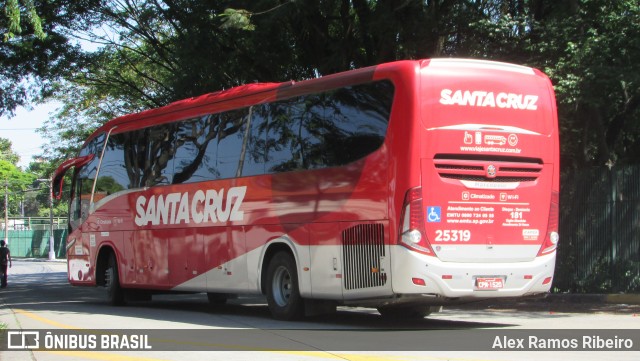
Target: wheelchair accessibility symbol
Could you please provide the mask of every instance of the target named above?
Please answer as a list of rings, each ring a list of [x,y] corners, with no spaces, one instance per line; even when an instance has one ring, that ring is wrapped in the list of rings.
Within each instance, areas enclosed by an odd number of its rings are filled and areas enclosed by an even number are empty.
[[[435,222],[440,222],[441,220],[441,207],[439,206],[431,206],[427,207],[427,218],[428,222],[432,223]]]

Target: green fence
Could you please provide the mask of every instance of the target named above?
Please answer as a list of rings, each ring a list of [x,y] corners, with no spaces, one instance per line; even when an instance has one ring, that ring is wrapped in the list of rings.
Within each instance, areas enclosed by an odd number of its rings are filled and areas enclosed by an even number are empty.
[[[581,170],[564,176],[561,182],[561,194],[560,239],[556,269],[555,289],[559,292],[596,293],[640,293],[640,165],[612,167],[600,167]]]
[[[8,244],[12,257],[27,257],[32,258],[48,257],[49,253],[49,245],[50,233],[48,229],[46,230],[8,230]],[[56,258],[66,258],[66,251],[65,242],[67,234],[67,229],[54,229],[54,247]]]

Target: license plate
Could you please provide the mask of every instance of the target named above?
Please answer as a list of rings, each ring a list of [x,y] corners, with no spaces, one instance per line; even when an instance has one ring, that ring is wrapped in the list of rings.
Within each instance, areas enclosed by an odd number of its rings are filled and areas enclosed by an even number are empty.
[[[487,278],[489,277],[480,277],[476,279],[476,288],[480,290],[491,290],[502,289],[504,286],[504,282],[503,278],[495,277]]]

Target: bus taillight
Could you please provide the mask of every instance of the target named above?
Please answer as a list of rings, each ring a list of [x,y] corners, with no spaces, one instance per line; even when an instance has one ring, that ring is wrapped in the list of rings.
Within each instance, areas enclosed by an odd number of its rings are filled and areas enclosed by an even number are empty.
[[[548,224],[545,240],[537,256],[545,255],[551,253],[556,250],[559,239],[558,227],[559,223],[559,192],[552,192]]]
[[[431,248],[426,236],[426,232],[424,226],[425,219],[423,210],[422,193],[421,187],[416,187],[407,191],[404,202],[401,220],[400,237],[400,243],[404,246],[410,249],[427,255],[434,256],[433,250]]]

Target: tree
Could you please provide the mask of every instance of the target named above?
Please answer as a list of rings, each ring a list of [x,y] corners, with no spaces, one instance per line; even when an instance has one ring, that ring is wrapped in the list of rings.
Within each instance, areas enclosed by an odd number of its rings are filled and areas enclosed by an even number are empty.
[[[566,170],[590,165],[611,166],[617,163],[633,163],[640,159],[640,124],[640,64],[635,60],[640,54],[640,4],[636,1],[591,0],[582,2],[567,17],[550,19],[541,40],[535,47],[549,57],[542,68],[555,80],[563,137],[562,162]]]
[[[49,215],[49,205],[50,189],[47,181],[34,181],[28,188],[24,195],[24,200],[25,216],[38,216],[43,217]],[[41,159],[30,163],[25,172],[31,175],[32,179],[49,179],[59,164],[58,162],[51,162]],[[54,217],[65,216],[68,214],[68,192],[63,192],[63,197],[59,200],[54,200]],[[70,182],[68,178],[64,183],[66,189],[68,190]]]
[[[6,41],[11,39],[22,32],[21,21],[22,23],[22,12],[20,8],[20,4],[18,0],[7,0],[5,6],[5,12],[7,16],[7,21],[8,28],[4,35],[4,40]],[[33,35],[39,39],[44,39],[47,35],[43,32],[41,20],[32,1],[30,0],[24,0],[23,5],[24,9],[27,14],[27,19],[33,31]]]
[[[63,146],[51,154],[67,155],[75,150],[87,133],[110,118],[217,90],[255,81],[282,81],[307,78],[398,59],[450,56],[480,58],[520,63],[540,68],[550,75],[556,87],[562,131],[562,163],[572,168],[596,164],[632,162],[640,155],[638,120],[639,95],[637,58],[640,38],[637,1],[591,0],[557,2],[549,0],[508,0],[474,1],[328,0],[207,2],[194,0],[136,0],[103,2],[84,0],[71,9],[71,2],[62,2],[59,8],[67,7],[67,19],[79,20],[74,24],[60,21],[37,6],[48,39],[54,35],[47,27],[50,23],[62,24],[66,31],[101,44],[102,48],[92,53],[70,52],[73,63],[68,72],[50,73],[65,75],[65,82],[52,90],[66,104],[54,123],[47,125],[47,131],[61,135]],[[107,31],[95,32],[87,20],[100,23]]]
[[[8,139],[0,138],[0,187],[2,200],[4,196],[5,182],[9,193],[9,214],[12,216],[20,216],[24,210],[24,215],[29,216],[38,216],[43,214],[48,215],[49,209],[49,188],[43,187],[42,183],[35,182],[36,179],[46,179],[50,177],[56,165],[39,162],[34,162],[24,171],[17,166],[20,157],[11,149],[11,143]],[[54,212],[58,216],[66,213],[66,206],[63,205],[61,209],[56,208]],[[4,201],[0,207],[0,214],[4,214]]]
[[[12,115],[16,107],[29,105],[31,101],[38,100],[50,95],[55,82],[63,75],[77,68],[76,66],[83,63],[83,55],[77,41],[70,34],[74,31],[84,29],[90,26],[91,10],[100,4],[101,0],[63,0],[57,1],[7,0],[0,2],[0,7],[4,10],[0,18],[0,115]]]
[[[20,156],[12,150],[12,144],[10,140],[5,138],[0,137],[0,160],[4,160],[16,166],[20,160]]]
[[[20,215],[20,202],[23,196],[23,191],[29,187],[33,182],[35,178],[33,175],[23,172],[15,165],[5,160],[0,160],[0,188],[3,194],[6,188],[9,194],[8,205],[9,215],[14,216]],[[4,201],[0,207],[4,215]]]

